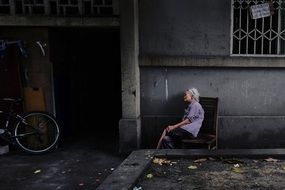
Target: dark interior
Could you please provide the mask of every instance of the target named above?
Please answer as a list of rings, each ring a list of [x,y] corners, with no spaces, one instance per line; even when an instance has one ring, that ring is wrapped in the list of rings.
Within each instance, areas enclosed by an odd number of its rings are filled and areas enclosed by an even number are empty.
[[[49,31],[51,60],[53,64],[56,115],[63,128],[62,142],[77,141],[89,141],[103,144],[107,141],[118,145],[118,124],[121,117],[121,110],[122,108],[121,101],[120,41],[119,30],[110,28],[105,29],[91,28],[54,28]]]

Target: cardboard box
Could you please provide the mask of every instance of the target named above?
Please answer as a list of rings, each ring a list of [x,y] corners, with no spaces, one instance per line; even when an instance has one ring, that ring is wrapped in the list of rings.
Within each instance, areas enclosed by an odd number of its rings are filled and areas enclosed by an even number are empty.
[[[24,90],[24,109],[26,112],[33,111],[46,111],[46,108],[44,94],[42,88],[32,87],[25,87]]]

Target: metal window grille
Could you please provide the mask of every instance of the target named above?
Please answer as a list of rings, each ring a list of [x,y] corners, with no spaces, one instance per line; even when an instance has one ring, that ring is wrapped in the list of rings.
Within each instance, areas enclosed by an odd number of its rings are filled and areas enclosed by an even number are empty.
[[[9,0],[0,0],[0,14],[9,15],[11,13]]]
[[[113,4],[112,0],[84,0],[84,6],[85,14],[88,15],[112,15],[113,13]]]
[[[52,1],[56,4],[57,4],[57,15],[67,16],[70,15],[81,15],[82,13],[82,1],[74,0],[56,0]]]
[[[119,11],[118,6],[119,0],[0,0],[0,15],[15,15],[31,16],[35,15],[60,16],[110,16],[119,15]]]
[[[38,15],[45,14],[45,9],[44,0],[17,0],[15,1],[17,12],[18,14],[31,15]]]
[[[271,1],[274,8],[274,14],[268,17],[261,18],[257,19],[251,19],[249,10],[250,6],[268,2],[263,0],[232,0],[232,51],[231,49],[233,55],[285,55],[285,0],[273,0]]]

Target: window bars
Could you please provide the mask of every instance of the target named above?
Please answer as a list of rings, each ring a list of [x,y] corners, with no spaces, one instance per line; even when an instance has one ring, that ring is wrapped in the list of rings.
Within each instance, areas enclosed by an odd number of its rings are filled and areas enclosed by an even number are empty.
[[[118,9],[118,0],[0,0],[0,15],[11,15],[34,16],[43,15],[50,16],[113,16],[119,14]]]
[[[274,14],[268,17],[261,18],[257,19],[252,19],[250,16],[250,6],[264,3],[269,1],[259,0],[233,0],[232,7],[232,54],[235,55],[285,55],[285,0],[272,0],[271,2],[274,9]]]

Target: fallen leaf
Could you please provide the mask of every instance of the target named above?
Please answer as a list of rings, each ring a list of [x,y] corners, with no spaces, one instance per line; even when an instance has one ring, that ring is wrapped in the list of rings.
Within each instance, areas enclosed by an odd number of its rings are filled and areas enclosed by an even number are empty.
[[[197,166],[191,165],[187,168],[189,169],[193,169],[191,170],[197,169]]]
[[[279,160],[271,158],[270,157],[266,159],[263,159],[268,162],[277,162]]]
[[[35,170],[34,173],[35,174],[40,173],[41,172],[40,168],[39,170]]]
[[[234,164],[234,168],[239,168],[241,166],[238,164]]]
[[[178,181],[183,181],[183,179],[182,178],[178,178],[177,181],[180,182]]]
[[[147,178],[151,179],[153,176],[154,175],[150,173],[146,175]]]
[[[201,163],[207,161],[207,159],[205,158],[200,158],[202,159],[198,159],[193,162],[195,163]]]
[[[212,157],[209,157],[207,158],[211,161],[215,161],[216,159]]]
[[[164,158],[155,158],[153,161],[153,163],[161,165],[166,164],[170,164],[170,160],[168,160]]]
[[[242,169],[238,168],[232,168],[232,171],[236,173],[244,173],[244,171]]]

